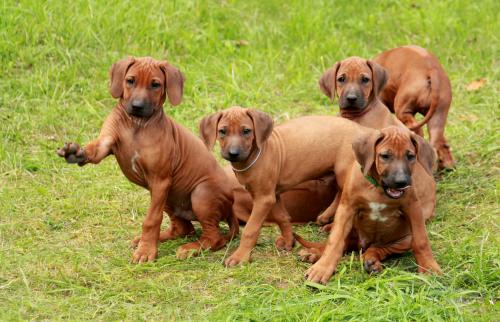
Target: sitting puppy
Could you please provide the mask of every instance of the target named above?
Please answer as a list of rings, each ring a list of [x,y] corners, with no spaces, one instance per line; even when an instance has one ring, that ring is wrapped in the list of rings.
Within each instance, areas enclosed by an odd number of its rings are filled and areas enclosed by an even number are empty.
[[[379,94],[385,86],[388,76],[384,68],[375,62],[357,57],[351,57],[338,62],[324,73],[319,82],[320,88],[332,101],[336,94],[339,98],[340,115],[361,125],[376,129],[382,129],[389,126],[397,126],[406,130],[405,125],[396,118],[387,108],[379,98]],[[424,208],[423,213],[426,220],[434,216],[436,197],[436,184],[432,174],[435,157],[434,153],[428,153],[420,158],[415,166],[414,185],[419,199]],[[326,211],[317,219],[320,224],[328,223],[333,219],[334,211]],[[332,225],[326,225],[323,230],[328,232]],[[433,152],[429,146],[424,150]],[[422,144],[428,145],[424,140]]]
[[[426,145],[422,145],[422,139],[406,130],[392,126],[379,131],[373,131],[362,134],[354,142],[352,146],[357,161],[352,164],[344,184],[340,201],[331,232],[321,257],[306,273],[307,279],[314,282],[327,283],[334,271],[347,245],[356,245],[363,250],[364,267],[367,272],[377,272],[381,270],[381,261],[389,255],[405,252],[412,249],[418,265],[418,272],[432,271],[440,274],[440,268],[433,256],[425,227],[425,219],[421,210],[422,206],[417,197],[412,182],[417,159],[428,153]],[[307,253],[318,254],[322,252],[322,247]],[[307,247],[316,246],[310,243],[304,243],[302,239],[297,240]],[[357,236],[357,242],[352,243],[352,238]]]
[[[389,73],[388,85],[381,91],[381,99],[387,106],[406,125],[412,130],[416,131],[419,135],[423,136],[422,126],[427,123],[430,143],[437,151],[439,169],[452,169],[455,164],[450,148],[444,135],[445,127],[452,99],[452,94],[450,81],[445,71],[435,56],[424,48],[413,45],[391,49],[384,52],[375,57],[373,61],[383,66]],[[425,116],[421,121],[417,122],[414,116],[417,112]]]
[[[280,199],[287,213],[272,210],[269,215],[266,221],[277,224],[284,233],[282,235],[288,235],[291,230],[290,224],[302,224],[315,221],[320,213],[328,207],[334,199],[337,191],[335,178],[332,174],[316,180],[310,180],[300,184],[288,191],[283,192]],[[250,193],[240,185],[230,165],[224,168],[233,185],[233,193],[234,199],[233,208],[233,212],[240,222],[244,223],[248,222],[253,206],[253,201]],[[275,243],[278,249],[291,250],[293,244],[287,244],[284,237],[280,236]],[[280,218],[280,215],[287,215],[288,213],[289,217]]]
[[[251,251],[255,245],[262,225],[271,211],[282,213],[282,218],[289,218],[279,198],[281,193],[294,188],[300,183],[333,174],[338,187],[342,187],[345,179],[346,171],[354,161],[351,145],[352,139],[361,133],[374,130],[362,127],[353,122],[338,117],[320,116],[311,116],[294,119],[273,128],[273,122],[270,116],[260,111],[238,107],[233,107],[203,118],[200,125],[200,132],[208,148],[212,148],[217,138],[220,144],[222,157],[230,161],[238,181],[250,193],[253,200],[252,212],[244,229],[239,248],[226,260],[226,266],[233,266],[249,260]],[[293,245],[294,239],[291,229],[281,230],[286,245]]]
[[[178,238],[194,233],[193,220],[199,221],[203,230],[199,240],[181,246],[177,252],[177,258],[185,258],[207,248],[214,251],[223,247],[227,241],[238,233],[238,222],[232,213],[232,188],[227,176],[200,139],[165,115],[163,105],[167,95],[172,105],[178,105],[181,101],[183,89],[183,77],[181,72],[166,62],[145,57],[124,59],[114,64],[111,69],[110,91],[112,96],[119,99],[118,103],[104,123],[99,137],[82,148],[77,143],[68,143],[56,153],[70,163],[76,163],[81,166],[90,163],[96,164],[109,155],[114,154],[122,171],[129,180],[149,190],[151,195],[151,203],[143,224],[141,236],[135,239],[133,243],[137,246],[132,259],[135,264],[150,261],[157,257],[157,242]],[[164,210],[169,214],[171,224],[167,231],[160,233]],[[219,223],[226,219],[230,228],[228,236],[223,236],[219,230]]]

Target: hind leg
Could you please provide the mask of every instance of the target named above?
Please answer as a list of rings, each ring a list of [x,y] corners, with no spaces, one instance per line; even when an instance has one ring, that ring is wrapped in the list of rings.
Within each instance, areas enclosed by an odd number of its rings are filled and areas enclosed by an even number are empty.
[[[378,273],[383,270],[381,262],[390,255],[395,254],[400,254],[411,250],[411,243],[412,239],[410,234],[402,240],[388,246],[378,247],[374,246],[370,246],[363,255],[364,268],[367,273]]]
[[[450,147],[444,135],[445,127],[449,108],[449,104],[446,108],[442,105],[437,106],[436,110],[432,118],[428,121],[429,139],[430,143],[436,151],[438,156],[438,166],[439,170],[446,169],[452,169],[455,165],[455,161],[452,155]]]
[[[208,249],[215,251],[220,249],[226,245],[227,238],[221,234],[219,227],[220,221],[229,216],[231,209],[231,200],[219,189],[216,186],[205,183],[197,186],[191,196],[192,209],[198,220],[202,228],[202,233],[200,237],[197,241],[191,242],[181,246],[177,251],[176,258],[183,259],[197,255],[202,251]]]
[[[163,242],[168,240],[172,240],[192,235],[196,232],[191,222],[182,218],[172,215],[167,212],[169,216],[170,220],[170,225],[168,229],[160,232],[159,237],[159,242]],[[136,248],[140,240],[141,236],[139,235],[134,238],[131,243],[132,247]]]
[[[394,105],[396,116],[405,126],[409,128],[416,125],[418,123],[415,118],[416,111],[414,104],[414,99],[412,95],[406,94],[403,92],[399,92],[395,98]],[[423,138],[423,131],[420,127],[419,129],[413,131]]]

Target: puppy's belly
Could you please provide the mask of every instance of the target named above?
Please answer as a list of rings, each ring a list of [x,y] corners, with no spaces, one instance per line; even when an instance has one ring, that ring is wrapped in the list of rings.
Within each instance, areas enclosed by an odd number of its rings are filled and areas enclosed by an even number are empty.
[[[175,208],[174,211],[174,215],[181,218],[186,220],[193,221],[197,220],[197,218],[193,211],[190,209],[188,210],[179,208]]]
[[[392,244],[405,237],[411,234],[409,223],[405,216],[398,210],[383,206],[383,204],[371,204],[367,209],[359,214],[355,220],[354,225],[359,235],[359,240],[362,248],[366,250],[369,246],[376,246],[380,247]]]

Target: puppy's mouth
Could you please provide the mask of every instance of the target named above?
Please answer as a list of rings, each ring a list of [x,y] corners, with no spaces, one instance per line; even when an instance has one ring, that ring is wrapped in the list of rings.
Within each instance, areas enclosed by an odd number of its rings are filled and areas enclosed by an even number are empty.
[[[392,198],[393,199],[398,199],[402,197],[404,195],[405,191],[411,187],[409,184],[408,186],[401,188],[396,188],[384,187],[384,191],[388,197]]]

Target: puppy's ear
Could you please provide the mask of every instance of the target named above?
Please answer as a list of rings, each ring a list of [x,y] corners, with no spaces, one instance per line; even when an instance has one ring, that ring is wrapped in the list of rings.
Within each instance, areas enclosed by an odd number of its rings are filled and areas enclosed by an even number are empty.
[[[185,78],[181,72],[176,68],[171,65],[165,61],[161,61],[159,64],[160,69],[162,70],[165,76],[165,91],[171,104],[174,106],[179,105],[181,102],[183,94],[183,87]]]
[[[216,112],[216,113],[209,115],[205,117],[200,121],[199,128],[200,133],[202,140],[208,149],[212,150],[216,140],[217,136],[217,128],[219,121],[222,116],[222,112]]]
[[[336,82],[337,72],[340,66],[340,62],[337,62],[330,68],[326,71],[324,73],[318,82],[320,87],[321,91],[332,100],[336,94]]]
[[[123,86],[124,80],[126,73],[135,61],[134,57],[130,57],[120,60],[113,64],[110,70],[110,82],[109,89],[111,94],[113,98],[118,98],[122,97],[123,93]]]
[[[271,133],[273,128],[273,121],[271,117],[266,113],[257,110],[251,109],[247,109],[247,114],[252,120],[254,128],[254,133],[257,147],[260,149],[265,141],[267,140]]]
[[[367,64],[371,70],[372,72],[372,76],[373,88],[372,90],[373,96],[379,96],[380,93],[385,86],[387,82],[389,76],[387,70],[376,62],[369,60],[367,60]]]
[[[352,144],[353,149],[357,162],[361,165],[361,169],[364,175],[368,175],[375,161],[375,148],[378,143],[383,139],[384,135],[381,131],[375,130],[362,135],[355,140]]]
[[[425,139],[418,135],[412,132],[411,135],[411,140],[416,149],[417,153],[417,160],[424,168],[428,173],[428,174],[432,176],[437,164],[436,161],[436,154],[433,148]]]

